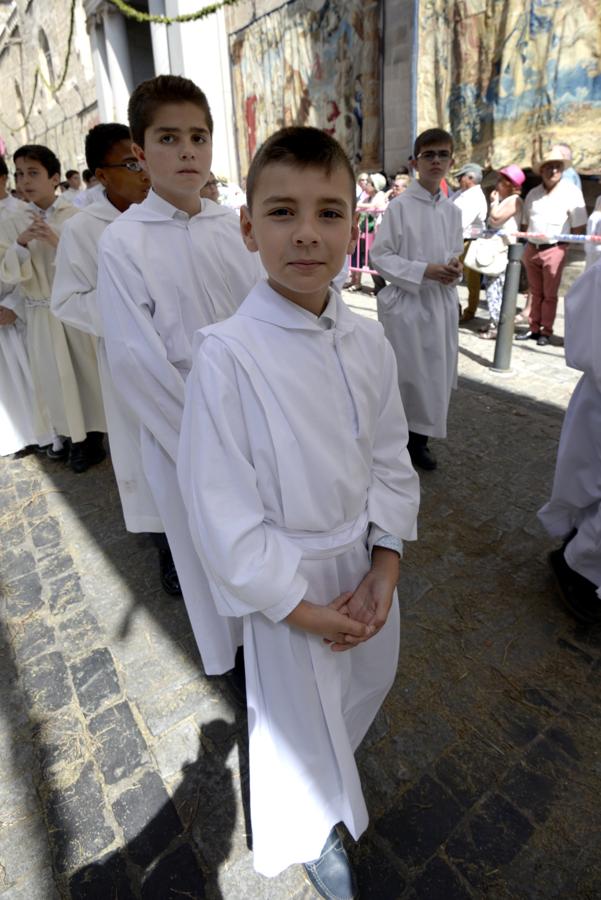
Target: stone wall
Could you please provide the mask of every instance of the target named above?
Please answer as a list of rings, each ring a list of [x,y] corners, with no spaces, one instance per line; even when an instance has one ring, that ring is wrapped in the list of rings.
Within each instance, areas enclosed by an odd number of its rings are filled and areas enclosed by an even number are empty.
[[[85,15],[80,0],[77,4],[72,49],[67,77],[63,86],[55,95],[39,79],[31,113],[25,127],[23,120],[31,104],[36,69],[38,65],[47,81],[56,83],[61,77],[66,56],[69,27],[70,3],[64,0],[16,0],[9,11],[0,34],[0,133],[5,143],[8,158],[22,143],[45,143],[58,154],[64,171],[69,168],[83,168],[85,164],[83,139],[86,133],[98,121],[96,91],[89,38],[86,30]],[[44,54],[42,30],[46,37],[49,54]]]

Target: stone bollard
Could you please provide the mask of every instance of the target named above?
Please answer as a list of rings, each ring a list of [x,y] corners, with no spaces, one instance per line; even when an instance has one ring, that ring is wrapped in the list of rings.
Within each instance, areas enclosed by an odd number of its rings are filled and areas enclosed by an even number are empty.
[[[521,260],[524,252],[524,244],[516,243],[508,246],[508,256],[500,315],[493,364],[491,371],[498,373],[509,373],[514,333],[514,325],[520,277]]]

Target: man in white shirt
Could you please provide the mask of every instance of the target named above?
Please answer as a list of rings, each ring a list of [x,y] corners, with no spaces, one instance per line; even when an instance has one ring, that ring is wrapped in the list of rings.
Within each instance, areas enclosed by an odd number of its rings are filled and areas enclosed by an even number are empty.
[[[487,215],[487,202],[481,187],[483,172],[481,167],[475,163],[467,163],[456,174],[460,185],[459,190],[452,195],[451,200],[461,211],[464,242],[464,252],[461,261],[465,258],[470,241],[474,238],[474,231],[484,228]],[[464,271],[466,284],[468,288],[468,305],[461,315],[461,322],[470,321],[476,315],[479,299],[481,283],[481,277],[479,273],[467,267]]]
[[[569,232],[583,234],[587,223],[587,213],[582,193],[574,184],[561,178],[566,164],[561,146],[554,146],[538,166],[543,183],[527,193],[524,205],[523,220],[526,224],[526,229],[532,236],[528,241],[523,260],[526,269],[532,300],[528,332],[516,336],[517,340],[536,340],[538,346],[546,346],[552,333],[558,299],[558,292],[562,273],[566,260],[568,243],[558,241],[558,236]]]

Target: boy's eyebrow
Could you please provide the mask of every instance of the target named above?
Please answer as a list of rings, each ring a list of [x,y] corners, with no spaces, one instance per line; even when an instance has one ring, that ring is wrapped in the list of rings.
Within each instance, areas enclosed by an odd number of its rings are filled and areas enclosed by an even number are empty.
[[[262,204],[285,203],[295,203],[299,202],[299,197],[280,196],[274,195],[264,199]],[[323,197],[318,199],[318,202],[322,204],[346,206],[351,205],[341,197]]]
[[[185,130],[189,132],[200,132],[209,133],[208,128],[204,126],[192,126],[187,129],[183,129],[179,127],[175,126],[171,127],[169,126],[157,126],[152,130],[156,133],[162,132],[179,133]]]

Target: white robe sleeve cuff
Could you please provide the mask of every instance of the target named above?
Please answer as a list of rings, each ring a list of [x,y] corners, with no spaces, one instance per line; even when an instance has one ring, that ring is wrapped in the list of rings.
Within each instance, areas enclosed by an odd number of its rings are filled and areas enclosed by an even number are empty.
[[[15,241],[12,247],[18,258],[19,262],[23,263],[30,258],[30,252],[29,248],[21,245]]]
[[[382,529],[374,523],[372,523],[369,530],[368,539],[368,551],[371,558],[375,546],[377,546],[392,550],[398,553],[401,559],[403,555],[403,541],[398,537],[389,533]]]
[[[305,597],[308,589],[308,582],[298,572],[294,577],[290,590],[285,599],[276,605],[262,611],[265,616],[272,622],[277,623],[285,619],[298,605]]]

